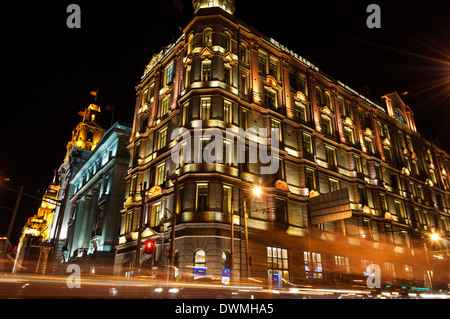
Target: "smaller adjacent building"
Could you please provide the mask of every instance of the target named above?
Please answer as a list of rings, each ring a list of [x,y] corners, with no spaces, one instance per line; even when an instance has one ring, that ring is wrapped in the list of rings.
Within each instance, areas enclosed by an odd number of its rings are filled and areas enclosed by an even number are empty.
[[[13,273],[20,272],[37,273],[44,274],[48,273],[50,260],[53,253],[54,243],[50,238],[50,233],[53,222],[56,206],[56,199],[59,188],[55,175],[53,181],[48,187],[42,199],[41,205],[36,214],[28,219],[23,228],[18,247],[17,254],[13,269]]]
[[[73,176],[70,181],[70,185],[73,190],[73,196],[69,197],[67,205],[71,209],[67,226],[68,232],[63,248],[63,262],[76,263],[81,267],[83,273],[100,273],[105,274],[112,273],[115,255],[114,247],[117,243],[120,224],[120,211],[123,205],[122,199],[125,195],[125,186],[124,179],[127,174],[129,159],[129,153],[126,147],[131,134],[131,128],[125,124],[117,122],[105,133],[93,152],[83,165]]]

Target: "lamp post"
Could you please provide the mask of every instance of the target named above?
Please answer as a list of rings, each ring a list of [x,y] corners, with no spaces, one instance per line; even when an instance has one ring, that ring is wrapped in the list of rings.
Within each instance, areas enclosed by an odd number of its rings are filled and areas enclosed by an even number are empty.
[[[425,240],[424,243],[423,241],[425,253],[427,264],[427,271],[428,277],[430,284],[430,289],[432,292],[433,287],[432,282],[431,269],[428,255],[428,251]],[[433,242],[437,242],[441,239],[438,233],[433,232],[430,237],[430,238]]]
[[[141,199],[141,204],[138,229],[138,234],[136,246],[135,265],[135,271],[137,275],[140,271],[140,255],[142,243],[140,242],[142,241],[143,221],[145,209],[145,200],[147,188],[147,184],[145,181],[144,184],[141,183],[140,187]],[[154,260],[155,257],[153,253],[152,259]]]
[[[246,205],[245,194],[244,196],[243,209],[242,213],[239,206],[239,210],[240,222],[244,217],[244,227],[245,245],[246,257],[247,277],[248,281],[250,277],[249,256],[249,252],[248,229],[248,222],[247,224],[248,214]],[[234,257],[234,210],[233,199],[231,202],[231,246],[230,267],[230,271],[233,275]],[[263,193],[263,192],[260,186],[255,185],[252,189],[253,196],[260,197]],[[242,273],[242,266],[241,268],[241,275]],[[242,255],[242,248],[241,251],[241,257]],[[241,260],[242,263],[242,257]]]

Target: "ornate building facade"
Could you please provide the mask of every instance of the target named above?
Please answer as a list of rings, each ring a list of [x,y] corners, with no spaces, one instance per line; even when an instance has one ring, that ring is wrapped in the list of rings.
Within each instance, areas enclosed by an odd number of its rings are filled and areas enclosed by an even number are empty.
[[[120,211],[125,190],[124,178],[128,168],[129,154],[126,148],[131,132],[131,128],[118,122],[105,132],[94,150],[85,162],[70,179],[70,184],[74,187],[73,196],[69,200],[70,211],[68,225],[68,232],[63,249],[65,262],[79,264],[83,273],[97,273],[108,274],[112,273],[115,255],[114,247],[117,242],[120,223]]]
[[[155,269],[166,271],[169,264],[179,269],[179,278],[213,277],[218,279],[229,270],[232,280],[253,279],[271,287],[317,283],[353,285],[364,282],[367,265],[380,265],[383,286],[432,287],[433,283],[448,285],[449,235],[449,181],[450,155],[423,138],[416,129],[413,113],[396,92],[372,101],[325,73],[301,56],[234,17],[234,0],[193,1],[195,14],[177,41],[153,56],[138,85],[133,129],[128,148],[131,156],[126,181],[126,196],[121,214],[121,224],[115,264],[115,274],[128,274],[137,270],[142,274],[156,276]],[[252,161],[252,141],[269,147],[275,138],[279,147],[270,149],[279,167],[275,174],[261,174],[261,168],[268,164],[260,159]],[[212,163],[197,160],[207,151],[212,138],[205,133],[210,129],[221,132],[223,149],[218,160]],[[149,238],[157,245],[151,256],[144,254],[143,245]],[[251,133],[262,128],[270,132],[265,138]],[[178,146],[182,161],[173,161],[173,151]],[[176,215],[176,228],[172,233],[172,213]],[[245,154],[245,161],[238,158],[239,154]],[[261,194],[253,193],[256,186]]]

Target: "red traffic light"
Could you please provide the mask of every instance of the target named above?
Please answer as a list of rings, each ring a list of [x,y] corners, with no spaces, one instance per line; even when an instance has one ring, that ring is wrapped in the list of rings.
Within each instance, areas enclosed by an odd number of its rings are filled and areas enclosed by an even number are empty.
[[[151,240],[147,240],[145,244],[145,245],[144,249],[145,253],[149,254],[153,253],[154,245],[155,247],[155,242]]]

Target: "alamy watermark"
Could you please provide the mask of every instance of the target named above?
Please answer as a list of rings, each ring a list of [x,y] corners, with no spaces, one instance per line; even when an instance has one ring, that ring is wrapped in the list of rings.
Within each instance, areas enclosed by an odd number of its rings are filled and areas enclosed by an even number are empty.
[[[67,267],[66,271],[67,273],[71,273],[68,277],[66,281],[67,287],[71,289],[76,288],[81,288],[81,269],[79,265],[75,264],[69,264]]]
[[[365,276],[367,276],[367,281],[366,279],[367,286],[369,289],[376,288],[381,288],[381,273],[380,266],[376,264],[372,264],[368,266],[367,266],[366,270],[364,273]]]

